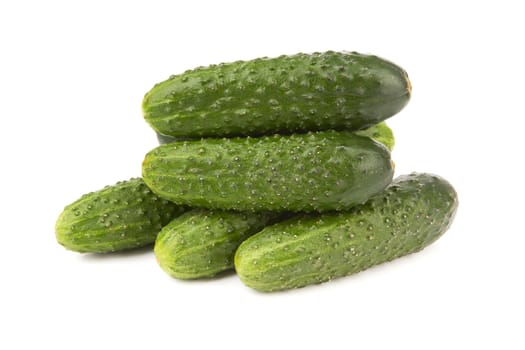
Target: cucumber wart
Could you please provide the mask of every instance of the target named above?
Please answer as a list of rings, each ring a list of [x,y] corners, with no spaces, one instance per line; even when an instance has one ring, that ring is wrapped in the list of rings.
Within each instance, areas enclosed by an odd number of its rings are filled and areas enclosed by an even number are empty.
[[[439,238],[449,227],[454,217],[458,204],[457,194],[451,185],[444,179],[435,175],[420,173],[412,174],[398,177],[386,190],[369,200],[366,204],[355,207],[347,212],[311,215],[301,215],[268,227],[243,242],[238,249],[235,256],[235,268],[242,281],[248,286],[257,290],[266,292],[289,289],[319,283],[358,272],[378,264],[421,250]]]
[[[332,129],[359,130],[381,122],[399,112],[409,101],[411,94],[411,84],[405,71],[397,65],[376,56],[356,53],[327,51],[322,53],[285,55],[274,58],[260,58],[249,61],[240,61],[199,68],[175,75],[153,87],[144,97],[142,107],[144,118],[154,130],[161,134],[179,137],[212,137],[257,135],[275,133],[292,133]]]
[[[204,208],[255,211],[273,210],[290,211],[315,211],[344,210],[364,202],[372,195],[381,191],[392,181],[393,167],[389,151],[382,145],[368,138],[348,132],[325,131],[303,134],[265,136],[257,138],[205,139],[190,141],[179,141],[159,146],[147,154],[143,162],[143,179],[155,193],[178,204]]]

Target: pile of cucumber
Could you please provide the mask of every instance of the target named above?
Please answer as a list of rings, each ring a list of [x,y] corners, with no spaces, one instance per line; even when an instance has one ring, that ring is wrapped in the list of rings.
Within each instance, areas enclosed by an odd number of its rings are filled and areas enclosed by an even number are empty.
[[[375,265],[421,250],[440,237],[451,226],[458,204],[457,193],[443,177],[426,173],[412,173],[394,178],[394,165],[391,156],[395,136],[384,121],[401,111],[411,98],[411,86],[406,71],[393,63],[373,55],[329,51],[323,53],[301,54],[234,62],[193,69],[155,85],[145,96],[142,105],[145,120],[157,134],[160,145],[146,154],[142,166],[142,177],[120,182],[83,196],[66,207],[57,220],[55,229],[57,241],[67,249],[85,253],[108,253],[152,245],[160,267],[172,277],[180,279],[210,278],[224,271],[234,269],[243,283],[256,290],[268,292],[301,287],[356,273]]]

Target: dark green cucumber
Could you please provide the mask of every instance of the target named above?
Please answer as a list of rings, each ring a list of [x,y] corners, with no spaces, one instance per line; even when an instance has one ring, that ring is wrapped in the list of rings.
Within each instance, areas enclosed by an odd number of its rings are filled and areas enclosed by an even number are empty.
[[[388,126],[385,121],[363,130],[357,131],[355,133],[361,136],[365,136],[371,138],[380,143],[384,144],[391,152],[395,144],[395,138],[392,130]],[[157,133],[157,137],[159,144],[171,143],[175,141],[180,140],[180,138],[176,138],[172,136],[165,135]]]
[[[259,231],[283,215],[276,213],[247,213],[228,211],[212,211],[201,209],[194,209],[176,218],[163,228],[157,237],[154,249],[157,260],[162,269],[172,277],[180,279],[193,279],[213,276],[223,271],[233,268],[233,260],[236,249],[242,241]]]
[[[147,185],[160,196],[179,204],[214,209],[225,209],[255,211],[312,211],[345,210],[356,204],[365,202],[368,198],[384,189],[391,181],[393,174],[393,165],[390,158],[390,152],[382,145],[368,138],[348,132],[325,131],[303,134],[266,136],[257,138],[205,139],[194,141],[178,141],[158,147],[147,154],[143,162],[143,178]]]
[[[457,195],[453,187],[444,179],[434,175],[415,173],[399,177],[383,192],[369,200],[366,204],[355,207],[347,212],[315,215],[301,215],[266,228],[243,242],[238,249],[235,256],[235,268],[242,281],[248,286],[260,291],[273,291],[289,289],[319,283],[358,272],[378,264],[421,250],[439,238],[451,226],[458,204]]]
[[[161,134],[179,137],[198,137],[251,136],[274,133],[292,133],[333,129],[360,130],[380,122],[396,114],[408,103],[411,93],[411,86],[406,72],[397,65],[376,56],[356,53],[327,51],[323,53],[301,54],[234,62],[198,68],[170,78],[156,85],[145,95],[142,105],[144,118],[154,130]]]
[[[151,192],[140,178],[126,180],[98,191],[83,195],[81,198],[67,206],[60,215],[56,223],[55,229],[57,241],[67,249],[79,252],[102,253],[112,252],[136,248],[152,244],[162,227],[184,212],[184,208],[159,197]]]

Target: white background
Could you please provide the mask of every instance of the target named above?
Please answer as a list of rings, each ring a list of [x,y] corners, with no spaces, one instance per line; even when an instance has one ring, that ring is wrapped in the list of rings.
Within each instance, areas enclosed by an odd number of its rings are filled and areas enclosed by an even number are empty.
[[[0,344],[0,349],[62,348],[75,349],[165,349],[209,348],[278,349],[317,348],[380,349],[525,348],[523,330],[525,322],[524,249],[523,133],[525,64],[523,11],[512,1],[358,1],[272,1],[233,3],[226,1],[192,1],[190,5],[180,5],[175,1],[21,1],[3,1],[0,5],[0,143],[1,161]],[[411,103],[389,122],[398,139],[393,155],[397,175],[414,171],[434,172],[448,179],[459,192],[460,206],[454,225],[442,238],[422,252],[347,278],[286,293],[264,294],[247,289],[233,273],[217,280],[188,282],[173,280],[160,270],[150,250],[106,256],[89,256],[66,251],[54,241],[54,222],[63,208],[82,194],[139,174],[143,155],[157,144],[154,134],[142,119],[140,106],[144,93],[161,80],[195,66],[266,56],[329,50],[352,50],[376,54],[396,62],[408,71],[414,88]]]

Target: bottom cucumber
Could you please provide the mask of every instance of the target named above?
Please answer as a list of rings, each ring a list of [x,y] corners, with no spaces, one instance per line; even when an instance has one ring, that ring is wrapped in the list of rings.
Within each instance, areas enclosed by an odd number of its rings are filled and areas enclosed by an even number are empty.
[[[114,185],[108,186],[98,191],[86,194],[74,202],[65,207],[56,222],[55,230],[57,242],[69,250],[84,253],[107,253],[141,247],[152,244],[161,228],[177,216],[181,215],[187,208],[182,207],[161,198],[154,194],[145,184],[141,178],[135,178],[127,181],[122,181]]]
[[[244,241],[239,247],[235,255],[235,268],[242,282],[248,286],[257,290],[267,292],[301,287],[326,281],[358,272],[368,268],[420,250],[436,240],[448,229],[452,222],[458,205],[457,195],[453,187],[444,179],[435,175],[420,173],[412,174],[398,177],[381,193],[375,196],[364,204],[342,213],[310,215],[300,215],[268,227]]]
[[[247,213],[228,211],[215,211],[200,209],[194,209],[176,218],[163,228],[156,239],[154,250],[156,258],[161,268],[172,277],[180,279],[193,279],[213,276],[220,272],[233,268],[233,259],[236,249],[243,240],[261,230],[269,224],[273,222],[284,215],[277,213]]]

